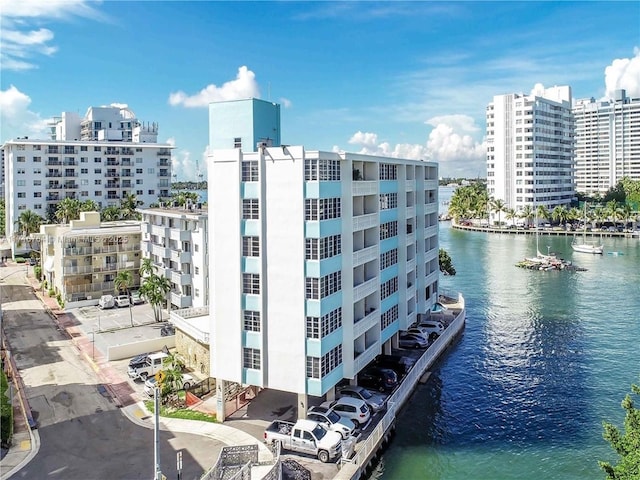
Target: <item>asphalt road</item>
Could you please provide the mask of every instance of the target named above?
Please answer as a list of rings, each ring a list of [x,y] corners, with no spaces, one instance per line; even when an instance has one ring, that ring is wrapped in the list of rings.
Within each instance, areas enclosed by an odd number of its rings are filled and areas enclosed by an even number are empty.
[[[3,312],[3,327],[16,363],[24,381],[27,396],[37,423],[41,444],[38,452],[31,462],[10,478],[56,478],[68,480],[115,479],[153,479],[154,463],[154,445],[153,430],[139,426],[129,421],[103,392],[97,376],[64,332],[60,332],[26,282],[23,267],[0,267],[0,300]],[[169,479],[178,478],[176,467],[176,453],[182,451],[182,480],[196,479],[215,462],[223,444],[207,437],[178,433],[160,432],[161,471]]]

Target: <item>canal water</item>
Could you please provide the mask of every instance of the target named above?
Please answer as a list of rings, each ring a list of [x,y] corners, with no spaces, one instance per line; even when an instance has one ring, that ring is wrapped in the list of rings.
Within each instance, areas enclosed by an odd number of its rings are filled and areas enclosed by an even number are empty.
[[[604,478],[597,460],[616,460],[613,450],[602,438],[603,419],[622,426],[624,411],[619,405],[632,383],[640,383],[640,238],[603,238],[605,251],[619,254],[598,256],[571,252],[571,237],[540,237],[540,251],[549,249],[588,271],[532,271],[515,267],[516,262],[536,253],[535,236],[454,231],[446,221],[440,224],[440,244],[451,256],[458,275],[440,278],[442,289],[462,292],[467,302],[467,323],[463,334],[434,368],[428,382],[418,388],[398,418],[395,438],[383,455],[373,478],[384,480],[439,479],[587,480]]]

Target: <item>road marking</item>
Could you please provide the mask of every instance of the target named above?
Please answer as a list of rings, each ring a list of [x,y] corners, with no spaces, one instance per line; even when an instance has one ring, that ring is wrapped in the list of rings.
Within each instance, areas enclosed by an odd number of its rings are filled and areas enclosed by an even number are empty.
[[[133,412],[133,413],[135,417],[140,418],[147,417],[147,414],[139,408],[136,408]]]
[[[93,370],[97,373],[101,370],[100,369],[96,363],[89,357],[87,353],[83,352],[82,354],[86,360],[90,365]]]
[[[30,440],[22,440],[20,443],[20,450],[26,451],[31,449],[31,444]]]

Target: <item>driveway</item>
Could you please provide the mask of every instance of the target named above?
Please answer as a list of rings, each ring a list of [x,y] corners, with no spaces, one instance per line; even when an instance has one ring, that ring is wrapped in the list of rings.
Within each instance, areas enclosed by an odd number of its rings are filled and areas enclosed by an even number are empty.
[[[26,395],[38,426],[40,449],[30,462],[11,478],[101,479],[108,478],[147,479],[153,477],[153,430],[145,428],[131,422],[119,411],[97,376],[65,332],[59,330],[27,284],[23,267],[4,267],[0,269],[0,300],[3,312],[3,328],[13,356],[24,382]],[[162,431],[160,438],[162,472],[169,478],[177,478],[176,457],[178,450],[183,452],[182,479],[196,479],[215,462],[223,444],[208,437]]]

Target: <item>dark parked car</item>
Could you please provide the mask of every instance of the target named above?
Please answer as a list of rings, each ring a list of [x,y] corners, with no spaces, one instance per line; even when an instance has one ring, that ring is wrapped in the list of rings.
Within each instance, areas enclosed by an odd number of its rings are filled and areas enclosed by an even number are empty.
[[[376,357],[374,361],[377,366],[385,368],[389,368],[393,370],[400,376],[405,375],[410,369],[413,363],[408,358],[398,355],[387,355],[383,354]]]
[[[175,327],[172,323],[168,323],[164,325],[163,325],[161,329],[161,336],[171,336],[175,335]]]
[[[362,386],[375,389],[382,392],[385,391],[392,391],[398,384],[398,377],[395,371],[391,369],[374,366],[369,366],[361,371],[358,377],[358,384]]]

